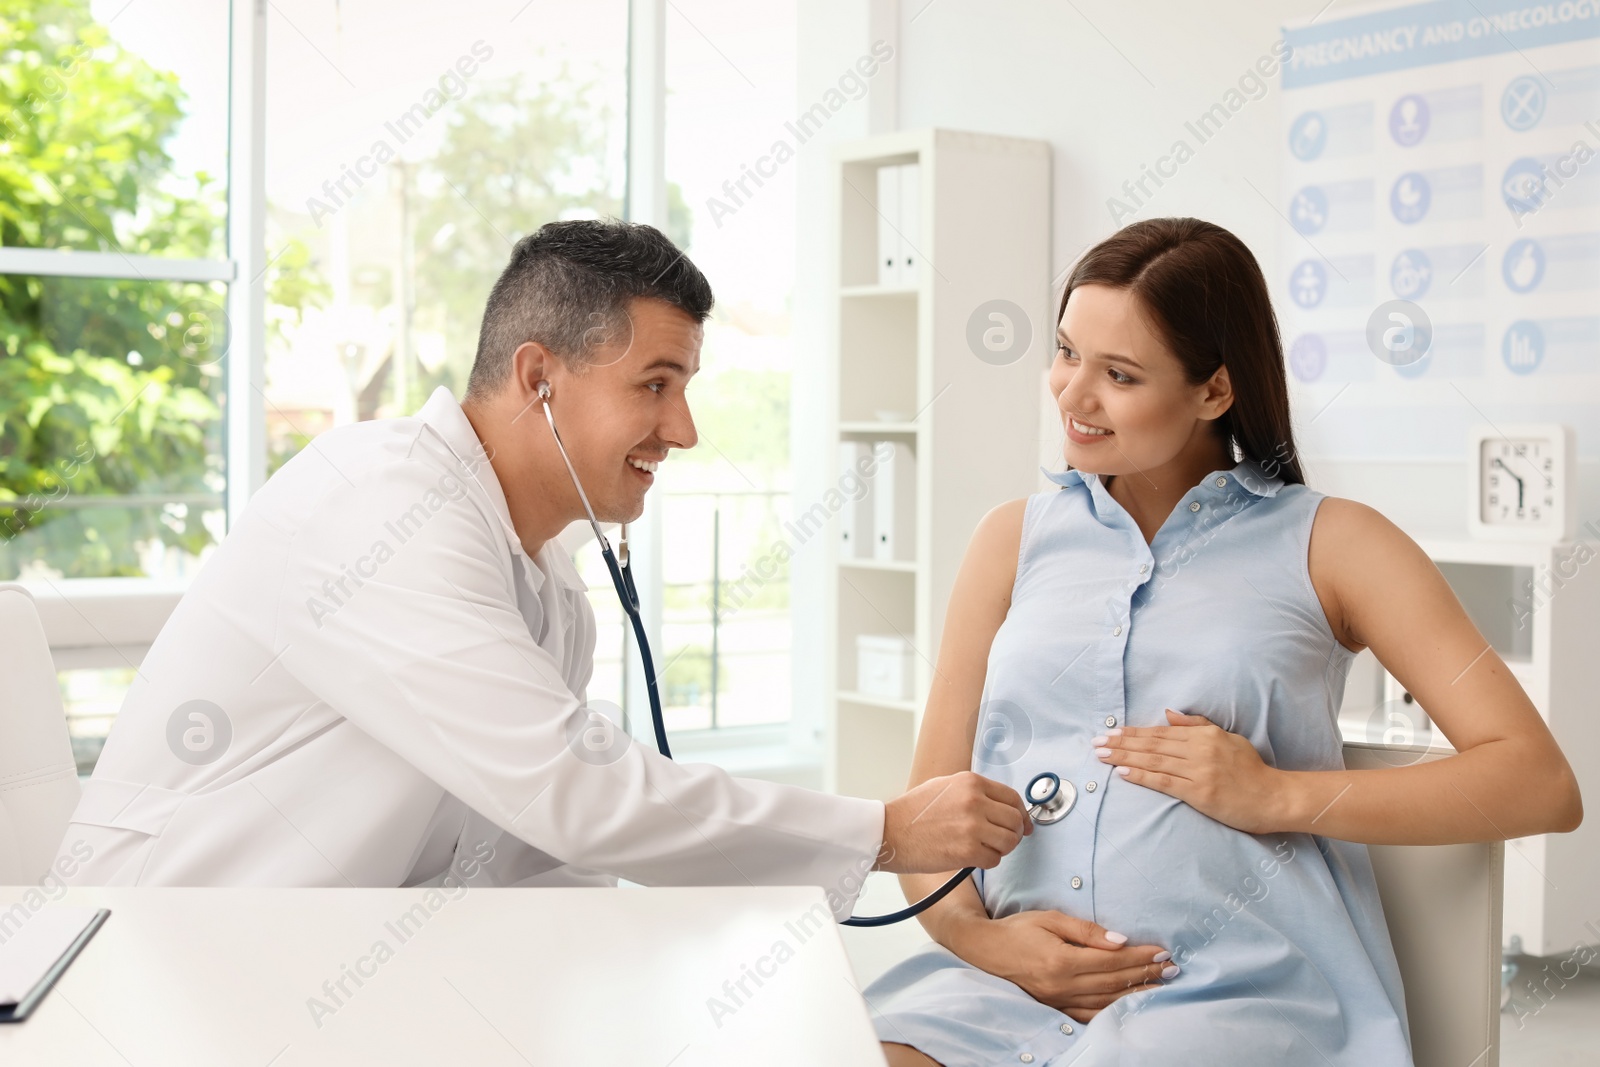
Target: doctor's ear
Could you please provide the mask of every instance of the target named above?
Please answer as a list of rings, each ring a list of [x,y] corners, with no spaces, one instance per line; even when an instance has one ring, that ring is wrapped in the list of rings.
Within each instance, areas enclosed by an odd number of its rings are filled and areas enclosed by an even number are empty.
[[[547,399],[553,391],[552,379],[559,376],[558,358],[540,343],[531,341],[520,344],[512,355],[507,384],[514,387],[516,395],[540,400]]]

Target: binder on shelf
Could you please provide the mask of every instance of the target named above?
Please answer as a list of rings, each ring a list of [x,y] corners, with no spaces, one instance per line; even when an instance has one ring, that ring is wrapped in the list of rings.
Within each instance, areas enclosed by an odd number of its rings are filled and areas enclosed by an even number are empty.
[[[897,284],[903,287],[913,287],[919,284],[922,240],[920,230],[921,213],[920,204],[920,165],[913,163],[899,166],[899,220],[896,224],[900,232],[901,257]]]
[[[915,509],[916,472],[914,451],[909,443],[898,441],[881,441],[877,443],[878,466],[873,490],[874,558],[878,560],[914,561],[916,550]]]
[[[897,287],[902,284],[902,265],[904,254],[900,233],[901,207],[901,166],[882,166],[877,169],[878,284],[887,287]]]
[[[840,558],[845,560],[869,558],[873,557],[873,495],[874,479],[862,476],[863,469],[869,469],[871,443],[864,441],[842,441],[839,445],[839,485],[843,491],[844,503],[840,512]],[[864,491],[856,492],[857,485],[864,485]]]

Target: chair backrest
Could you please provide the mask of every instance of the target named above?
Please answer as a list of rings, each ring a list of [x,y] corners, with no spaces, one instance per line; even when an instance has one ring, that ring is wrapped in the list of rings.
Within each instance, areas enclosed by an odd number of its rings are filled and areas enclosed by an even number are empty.
[[[0,582],[0,734],[0,885],[38,884],[48,872],[79,798],[80,787],[53,661],[33,598],[22,585]]]
[[[1401,971],[1416,1067],[1499,1067],[1499,1041],[1504,844],[1500,842],[1447,845],[1368,845],[1390,934]],[[1346,743],[1344,752],[1347,769],[1366,770],[1442,758],[1444,754]]]

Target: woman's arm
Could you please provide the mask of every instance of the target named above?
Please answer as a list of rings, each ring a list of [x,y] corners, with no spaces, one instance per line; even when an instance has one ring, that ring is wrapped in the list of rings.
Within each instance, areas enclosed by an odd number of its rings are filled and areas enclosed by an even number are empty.
[[[1172,726],[1129,729],[1103,740],[1102,757],[1132,781],[1180,798],[1216,820],[1252,833],[1302,831],[1345,840],[1376,844],[1435,844],[1506,839],[1576,829],[1583,815],[1576,777],[1535,707],[1498,655],[1475,627],[1436,566],[1410,538],[1374,509],[1353,501],[1329,498],[1322,502],[1314,521],[1308,561],[1314,585],[1336,636],[1349,648],[1371,647],[1381,664],[1409,691],[1458,752],[1442,760],[1382,770],[1295,772],[1266,767],[1247,740],[1191,716],[1174,716]]]
[[[1125,946],[1126,937],[1057,912],[1027,912],[991,921],[970,878],[918,918],[932,938],[971,964],[1014,982],[1036,998],[1084,1022],[1117,998],[1157,980],[1169,956],[1158,946]],[[1009,609],[1020,544],[1025,499],[1004,504],[987,514],[976,529],[952,588],[930,692],[916,746],[908,789],[932,778],[970,769],[990,646]],[[946,874],[900,876],[908,900],[919,900],[950,877]]]

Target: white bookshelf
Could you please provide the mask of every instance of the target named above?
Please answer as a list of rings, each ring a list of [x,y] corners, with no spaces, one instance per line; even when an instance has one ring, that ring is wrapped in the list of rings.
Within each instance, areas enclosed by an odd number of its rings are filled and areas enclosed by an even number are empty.
[[[851,795],[888,799],[904,790],[954,575],[978,520],[994,505],[1034,492],[1038,484],[1038,382],[1052,352],[1054,321],[1050,288],[1050,148],[1042,141],[931,129],[889,134],[836,146],[830,168],[832,255],[829,388],[833,403],[831,440],[891,440],[909,444],[915,452],[915,551],[912,560],[841,559],[839,518],[833,518],[824,595],[831,625],[824,668],[829,693],[825,770],[826,788]],[[919,164],[915,284],[878,285],[877,169],[907,163]],[[916,648],[912,699],[887,700],[857,692],[856,637],[862,634],[899,634]],[[1006,299],[1025,311],[1033,339],[1015,362],[1000,365],[980,359],[968,345],[968,322],[983,304]],[[877,412],[916,413],[910,421],[880,421]]]
[[[1540,713],[1584,786],[1600,783],[1600,660],[1591,644],[1600,615],[1600,543],[1522,543],[1416,538],[1418,545],[1434,560],[1484,637],[1505,662]],[[1503,938],[1520,940],[1521,951],[1538,956],[1565,955],[1596,936],[1586,924],[1597,921],[1596,902],[1600,900],[1600,818],[1595,817],[1595,796],[1586,795],[1588,811],[1583,825],[1574,833],[1520,838],[1506,843]],[[1402,686],[1373,660],[1368,691],[1347,696],[1340,720],[1346,740],[1373,741],[1366,713],[1393,700],[1408,698]],[[1451,746],[1434,728],[1431,744],[1449,752]]]

